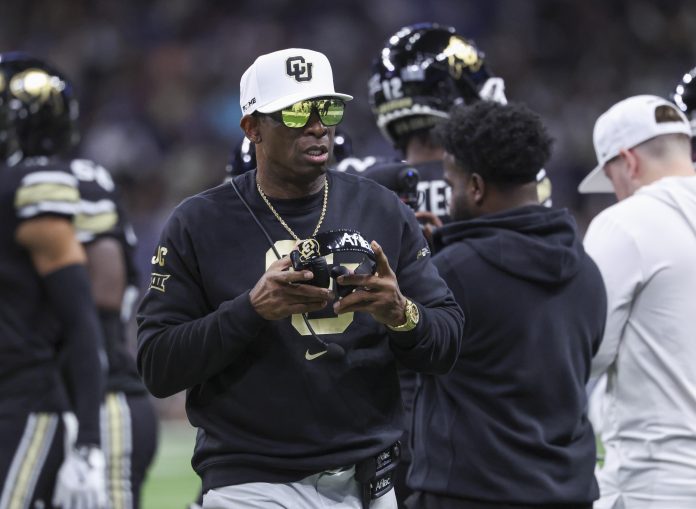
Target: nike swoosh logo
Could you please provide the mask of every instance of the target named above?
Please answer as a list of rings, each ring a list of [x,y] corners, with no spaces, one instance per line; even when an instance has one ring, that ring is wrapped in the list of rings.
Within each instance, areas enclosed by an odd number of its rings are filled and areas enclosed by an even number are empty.
[[[327,350],[312,354],[311,354],[308,349],[305,354],[305,356],[306,360],[310,361],[315,359],[327,353]]]

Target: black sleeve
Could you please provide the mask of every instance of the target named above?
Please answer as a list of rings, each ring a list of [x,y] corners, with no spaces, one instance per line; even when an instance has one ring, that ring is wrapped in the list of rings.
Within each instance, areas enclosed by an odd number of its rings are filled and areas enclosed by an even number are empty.
[[[153,260],[151,284],[138,309],[138,344],[137,361],[138,369],[149,391],[156,397],[166,397],[199,384],[220,372],[236,358],[257,335],[266,322],[251,306],[248,291],[233,299],[223,302],[216,310],[211,308],[202,289],[196,258],[196,251],[183,220],[176,213],[166,225]]]
[[[420,320],[416,328],[411,331],[403,332],[389,331],[392,350],[400,362],[406,367],[420,372],[442,374],[449,372],[457,360],[461,346],[464,323],[464,315],[445,282],[439,275],[432,261],[430,251],[413,212],[402,203],[398,203],[405,218],[405,229],[398,266],[395,270],[401,292],[418,306],[420,313]]]
[[[79,425],[77,445],[100,444],[99,418],[100,406],[102,400],[106,374],[106,358],[103,348],[104,342],[95,305],[92,298],[90,285],[86,268],[81,265],[71,265],[50,273],[44,279],[44,285],[50,301],[61,323],[65,341],[63,359],[68,390]]]

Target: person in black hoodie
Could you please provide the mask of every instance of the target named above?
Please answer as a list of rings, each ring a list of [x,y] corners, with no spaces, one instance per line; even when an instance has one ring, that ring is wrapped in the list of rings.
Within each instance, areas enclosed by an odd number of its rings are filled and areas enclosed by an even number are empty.
[[[451,118],[437,130],[446,150],[445,177],[453,192],[449,210],[454,221],[435,231],[435,263],[467,317],[460,355],[453,371],[440,377],[422,375],[415,403],[412,465],[407,482],[415,492],[406,503],[409,508],[429,509],[492,508],[500,509],[557,508],[590,508],[599,493],[594,475],[595,447],[593,431],[586,415],[586,392],[591,360],[602,337],[606,314],[606,294],[598,268],[584,250],[573,219],[567,210],[549,209],[538,204],[535,177],[550,155],[551,140],[538,116],[524,106],[481,102],[452,110]]]

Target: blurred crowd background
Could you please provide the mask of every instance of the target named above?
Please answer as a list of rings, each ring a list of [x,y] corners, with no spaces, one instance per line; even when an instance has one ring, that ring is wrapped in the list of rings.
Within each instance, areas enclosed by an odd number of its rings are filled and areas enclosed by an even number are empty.
[[[81,106],[82,141],[78,153],[107,166],[120,184],[140,242],[139,261],[145,279],[149,273],[149,261],[162,224],[173,207],[185,197],[219,183],[225,175],[224,166],[234,145],[240,140],[239,77],[259,54],[288,47],[306,47],[324,52],[333,64],[337,90],[353,94],[343,126],[352,138],[356,156],[395,154],[373,124],[366,89],[372,63],[389,36],[405,24],[430,20],[455,27],[461,35],[474,39],[487,55],[489,69],[505,79],[508,99],[523,102],[541,114],[555,139],[554,154],[547,169],[553,184],[554,205],[572,209],[582,230],[595,213],[613,200],[609,196],[578,196],[575,186],[595,164],[591,132],[597,116],[617,100],[640,92],[668,96],[686,71],[696,65],[696,1],[687,0],[340,0],[333,2],[312,0],[0,0],[0,51],[23,50],[51,62],[73,79]]]

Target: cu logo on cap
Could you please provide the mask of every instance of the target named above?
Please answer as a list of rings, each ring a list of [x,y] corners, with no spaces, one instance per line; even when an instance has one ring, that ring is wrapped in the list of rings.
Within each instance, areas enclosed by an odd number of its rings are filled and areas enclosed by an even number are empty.
[[[296,57],[291,57],[286,60],[286,71],[288,76],[294,77],[296,81],[300,82],[309,81],[312,79],[312,63],[308,62],[301,56],[294,56]]]

